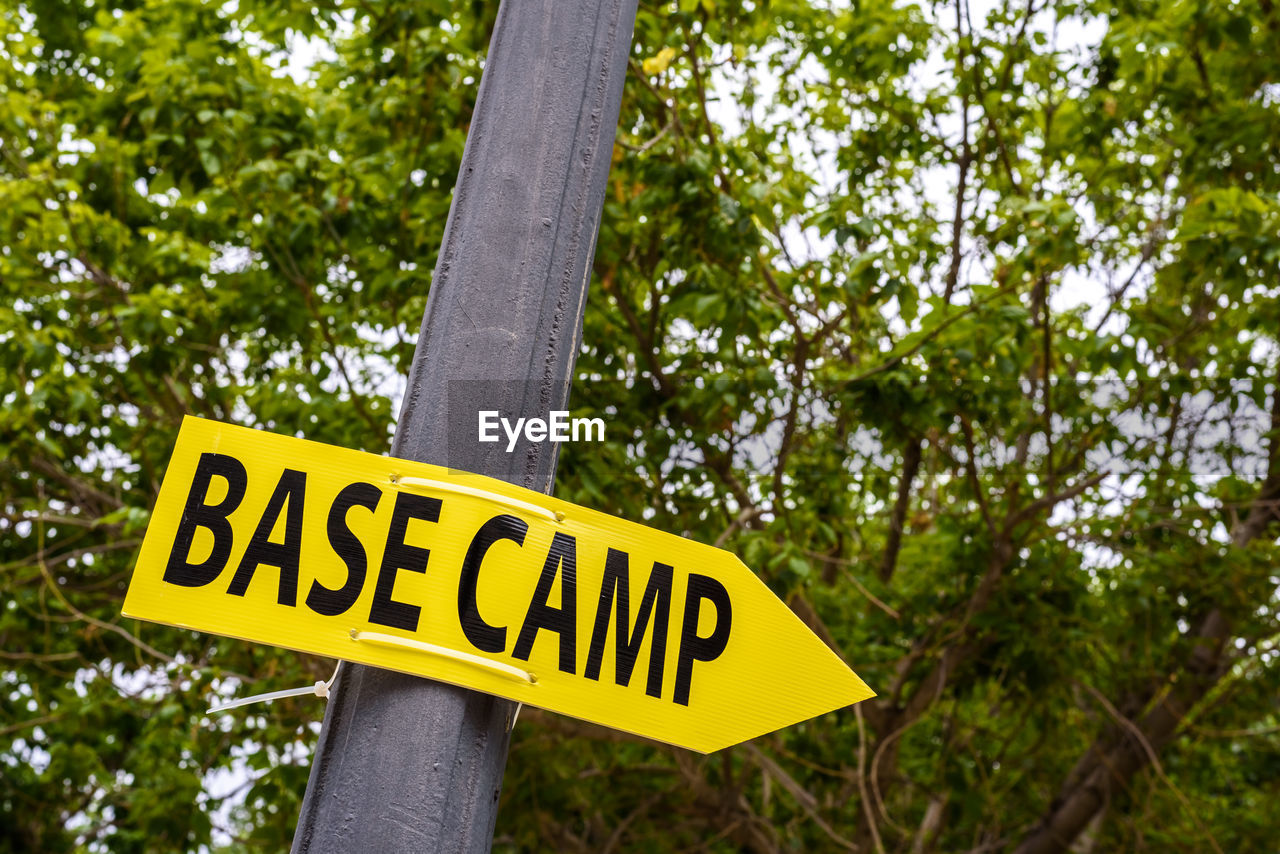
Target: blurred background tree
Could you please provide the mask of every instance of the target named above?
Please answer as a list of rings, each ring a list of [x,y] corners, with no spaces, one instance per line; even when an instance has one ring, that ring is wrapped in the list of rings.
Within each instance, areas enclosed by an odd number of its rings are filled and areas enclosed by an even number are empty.
[[[520,718],[508,766],[495,851],[1247,851],[1273,848],[1280,775],[1276,602],[1280,495],[1280,147],[1280,15],[1269,0],[949,0],[945,2],[751,0],[642,1],[574,392],[575,413],[608,418],[608,441],[564,450],[557,495],[734,550],[879,692],[878,698],[705,758],[531,709]],[[182,414],[191,413],[381,453],[387,450],[497,4],[493,3],[253,0],[3,0],[0,50],[0,851],[285,850],[291,837],[322,712],[317,700],[280,702],[209,720],[210,701],[327,678],[332,662],[120,618],[129,573]]]

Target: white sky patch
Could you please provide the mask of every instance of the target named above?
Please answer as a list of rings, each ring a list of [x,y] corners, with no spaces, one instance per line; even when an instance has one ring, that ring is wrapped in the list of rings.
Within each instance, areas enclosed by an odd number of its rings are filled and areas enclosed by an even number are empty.
[[[331,62],[337,60],[337,55],[328,42],[315,37],[307,38],[294,32],[289,38],[289,47],[283,65],[279,66],[275,73],[276,76],[287,75],[300,85],[310,82],[313,67],[317,61]]]
[[[286,33],[284,50],[276,50],[273,46],[269,47],[258,33],[241,29],[236,21],[232,20],[227,38],[231,41],[243,44],[255,55],[264,58],[269,66],[273,67],[273,76],[278,77],[288,76],[301,86],[313,84],[313,68],[317,62],[332,62],[338,58],[329,41],[315,36],[308,37],[291,29]],[[337,24],[337,36],[340,40],[354,33],[354,11],[347,11]],[[234,16],[238,10],[238,0],[230,0],[219,9],[221,15],[228,17]]]

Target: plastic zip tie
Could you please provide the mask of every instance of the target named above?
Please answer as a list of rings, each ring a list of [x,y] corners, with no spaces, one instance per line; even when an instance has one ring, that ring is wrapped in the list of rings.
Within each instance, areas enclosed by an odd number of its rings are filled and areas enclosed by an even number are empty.
[[[478,488],[419,477],[399,477],[392,475],[391,483],[410,488],[418,487],[432,489],[479,498],[524,511],[530,514],[539,516],[553,522],[562,522],[566,516],[563,512],[553,511],[528,502]]]
[[[328,681],[316,681],[313,686],[296,688],[264,693],[236,699],[220,705],[211,707],[206,710],[206,714],[217,714],[236,708],[260,702],[269,702],[279,699],[297,696],[314,695],[321,698],[327,699],[331,688],[338,676],[343,662],[339,660],[334,672]]]
[[[424,642],[376,632],[371,632],[352,629],[350,635],[353,641],[370,643],[376,645],[388,646],[433,655],[458,661],[495,672],[507,678],[533,685],[537,684],[537,676],[531,672],[506,664],[471,654]]]

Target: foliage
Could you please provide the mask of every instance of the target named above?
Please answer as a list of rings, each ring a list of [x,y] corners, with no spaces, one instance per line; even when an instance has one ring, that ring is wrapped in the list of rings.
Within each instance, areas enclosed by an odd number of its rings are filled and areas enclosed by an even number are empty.
[[[511,750],[495,847],[499,850],[1065,850],[1263,850],[1275,844],[1269,807],[1280,790],[1274,603],[1280,494],[1280,395],[1277,391],[1280,241],[1280,14],[1270,2],[1135,0],[968,4],[902,0],[682,0],[641,5],[575,384],[575,409],[609,415],[609,441],[564,452],[558,495],[735,550],[880,693],[878,698],[705,758],[546,714],[525,712]],[[209,723],[202,711],[218,697],[295,686],[328,676],[329,662],[120,618],[119,606],[180,417],[188,412],[377,452],[386,451],[456,174],[496,4],[165,0],[7,0],[0,22],[0,793],[0,851],[283,850],[292,834],[320,710],[314,701],[281,702]]]

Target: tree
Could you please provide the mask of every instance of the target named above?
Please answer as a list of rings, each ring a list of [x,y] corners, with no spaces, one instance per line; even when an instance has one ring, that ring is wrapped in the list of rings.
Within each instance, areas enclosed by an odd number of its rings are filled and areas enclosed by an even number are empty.
[[[642,5],[575,384],[575,414],[605,416],[608,442],[567,447],[557,495],[734,550],[880,693],[878,698],[705,758],[529,709],[515,731],[496,850],[1263,850],[1274,840],[1267,806],[1280,788],[1275,637],[1280,465],[1276,276],[1280,250],[1276,12],[1270,2],[965,3],[682,0]],[[0,28],[0,496],[0,674],[0,851],[282,849],[291,836],[321,709],[293,700],[206,720],[209,701],[327,678],[333,663],[119,617],[130,568],[182,414],[193,413],[376,452],[386,450],[496,6],[439,2],[38,3],[8,4]]]

